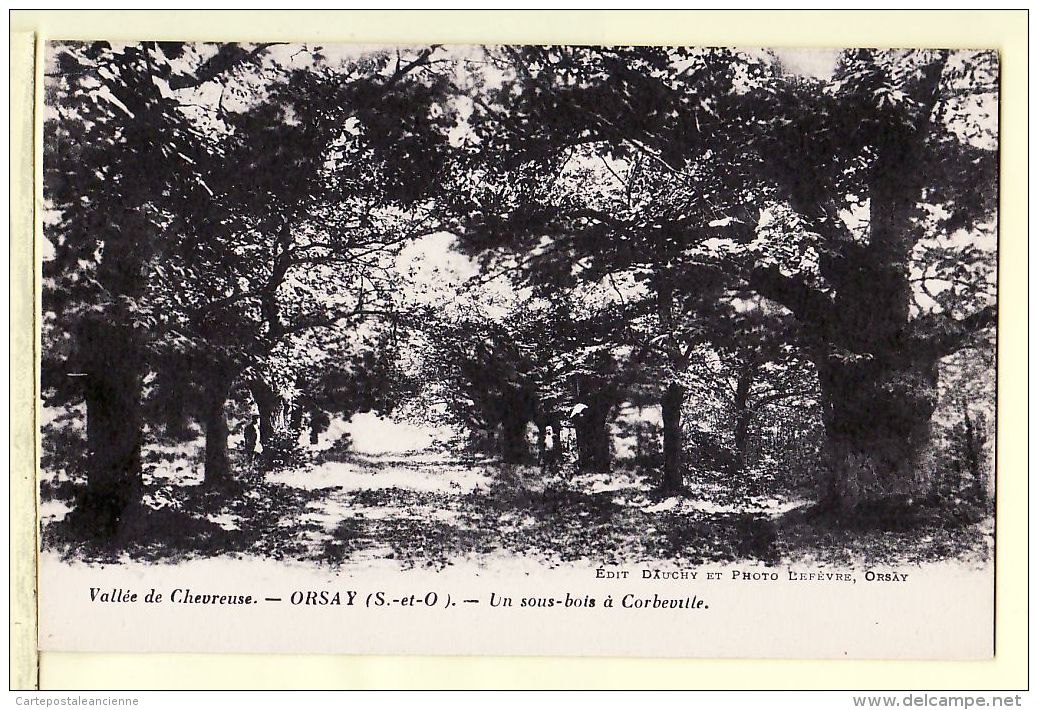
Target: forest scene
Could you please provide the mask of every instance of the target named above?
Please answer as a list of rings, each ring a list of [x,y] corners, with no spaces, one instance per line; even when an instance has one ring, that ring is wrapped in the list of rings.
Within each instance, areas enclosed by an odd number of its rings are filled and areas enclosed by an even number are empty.
[[[371,46],[366,45],[50,42],[46,55],[43,151],[40,462],[40,545],[67,560],[165,562],[223,556],[299,561],[341,569],[386,560],[405,569],[494,564],[509,556],[551,567],[583,560],[599,564],[660,560],[910,564],[938,560],[988,561],[993,557],[998,169],[998,55],[991,50],[786,50],[637,46]]]

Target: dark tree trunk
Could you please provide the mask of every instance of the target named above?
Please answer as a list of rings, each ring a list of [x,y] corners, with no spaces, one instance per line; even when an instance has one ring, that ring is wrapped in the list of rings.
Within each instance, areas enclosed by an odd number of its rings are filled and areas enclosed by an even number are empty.
[[[206,439],[205,444],[205,459],[204,478],[205,484],[211,486],[225,483],[230,477],[230,465],[228,449],[228,439],[229,431],[225,408],[230,388],[226,385],[213,385],[206,392],[207,400],[204,404],[203,416]]]
[[[578,467],[584,472],[608,473],[611,469],[611,451],[608,421],[609,408],[592,398],[592,403],[575,418],[575,427],[578,461]]]
[[[611,469],[612,458],[609,422],[615,407],[619,400],[619,380],[617,363],[611,354],[602,352],[591,365],[596,373],[578,376],[575,380],[575,400],[584,406],[583,410],[572,416],[577,454],[577,468],[584,472],[608,473]]]
[[[564,451],[562,441],[562,425],[558,415],[554,415],[551,423],[552,439],[552,454],[556,461],[561,461]]]
[[[189,396],[185,385],[171,380],[181,375],[174,370],[174,374],[165,374],[160,376],[160,380],[157,386],[165,390],[161,408],[161,416],[166,435],[178,441],[190,441],[195,435],[189,425]]]
[[[964,429],[964,447],[963,456],[965,469],[971,477],[971,485],[974,496],[978,499],[986,498],[986,478],[981,470],[982,458],[982,439],[976,429],[975,423],[964,403],[963,407]]]
[[[734,445],[735,449],[734,468],[734,472],[741,472],[745,470],[748,450],[749,436],[749,426],[751,417],[751,413],[747,410],[743,410],[737,414],[736,423],[734,430]]]
[[[527,461],[530,455],[527,437],[527,420],[514,411],[505,411],[502,416],[500,435],[500,452],[502,459],[505,463],[523,463]]]
[[[868,184],[870,213],[867,240],[856,239],[841,221],[827,212],[832,187],[799,164],[794,153],[783,180],[790,189],[791,203],[834,248],[819,260],[820,271],[831,286],[828,294],[780,273],[776,267],[757,268],[750,283],[760,293],[783,304],[794,313],[803,326],[819,375],[830,462],[822,503],[844,515],[883,509],[889,502],[906,503],[930,489],[924,455],[930,444],[930,417],[936,405],[937,360],[961,346],[963,335],[992,321],[994,310],[986,309],[958,321],[947,319],[930,329],[925,318],[911,319],[910,257],[919,234],[913,222],[914,208],[928,179],[922,154],[948,53],[940,51],[933,62],[921,67],[913,84],[914,119],[889,128],[875,144]]]
[[[663,472],[660,486],[665,491],[677,491],[683,489],[683,443],[681,413],[685,392],[684,387],[677,382],[671,381],[663,393],[661,404],[663,425]],[[669,270],[663,269],[656,272],[654,279],[657,301],[657,313],[662,331],[666,336],[666,347],[669,363],[674,372],[682,372],[688,365],[675,338],[674,307],[674,282]]]
[[[80,327],[78,347],[84,371],[85,398],[87,413],[87,485],[77,501],[75,516],[87,532],[98,537],[111,537],[117,533],[126,507],[139,497],[141,488],[143,427],[142,400],[143,370],[139,351],[129,330],[101,322],[89,321]]]
[[[537,414],[534,400],[523,386],[509,383],[501,391],[493,406],[492,416],[497,422],[497,441],[499,454],[505,463],[524,463],[530,461],[531,455],[527,432],[528,423],[535,419]]]
[[[748,360],[740,371],[736,386],[734,405],[735,409],[735,425],[733,434],[734,456],[732,474],[739,474],[745,469],[748,444],[749,425],[752,417],[752,413],[749,407],[749,394],[753,383],[754,371],[752,361]]]
[[[827,271],[838,286],[828,323],[823,323],[836,347],[827,346],[815,355],[826,420],[831,479],[823,488],[823,502],[845,517],[859,511],[871,516],[892,504],[901,505],[926,495],[932,487],[928,469],[921,458],[930,443],[930,418],[937,404],[938,356],[913,339],[910,312],[912,293],[907,264],[910,244],[906,224],[909,205],[896,173],[888,172],[871,184],[871,241],[868,246],[846,245],[843,262],[830,264]],[[907,170],[897,158],[893,164]]]
[[[612,458],[611,443],[608,420],[608,409],[604,407],[596,407],[590,430],[590,435],[591,470],[600,473],[607,473],[611,471]]]
[[[259,440],[261,446],[266,447],[270,445],[274,437],[275,417],[275,411],[278,404],[273,397],[258,387],[254,386],[252,392],[257,408],[257,412]]]
[[[302,431],[303,425],[303,407],[297,404],[291,407],[291,410],[289,428],[294,435],[298,437]]]
[[[178,411],[172,408],[166,411],[164,425],[166,435],[174,440],[182,442],[190,441],[195,435],[189,425],[189,419],[186,415],[183,410]]]
[[[825,359],[818,365],[824,405],[830,462],[829,479],[823,486],[823,505],[847,516],[858,510],[881,507],[891,503],[902,504],[925,494],[929,487],[928,470],[922,457],[930,443],[932,414],[936,406],[938,370],[936,359],[912,364],[885,365],[874,360],[855,363],[837,359]]]
[[[820,344],[812,355],[818,371],[827,436],[829,475],[822,488],[822,505],[850,518],[856,511],[872,516],[891,505],[900,506],[926,496],[932,487],[931,472],[922,456],[930,444],[930,419],[937,402],[938,361],[944,346],[916,335],[909,314],[911,291],[904,254],[887,242],[894,240],[879,214],[873,214],[873,230],[886,239],[869,246],[868,255],[858,245],[847,245],[844,263],[830,265],[827,272],[839,288],[829,315],[819,323],[809,325]]]
[[[250,388],[259,414],[259,432],[261,445],[265,448],[277,445],[287,439],[290,434],[289,403],[269,386],[261,382],[253,382]]]
[[[250,388],[258,408],[260,423],[259,429],[262,448],[262,463],[266,468],[290,465],[297,463],[303,451],[298,440],[298,433],[292,429],[292,402],[288,401],[278,392],[263,382],[255,381]]]
[[[683,440],[681,418],[681,412],[686,388],[676,382],[672,382],[667,386],[662,399],[663,438],[663,474],[661,484],[662,489],[668,491],[676,491],[683,488]]]

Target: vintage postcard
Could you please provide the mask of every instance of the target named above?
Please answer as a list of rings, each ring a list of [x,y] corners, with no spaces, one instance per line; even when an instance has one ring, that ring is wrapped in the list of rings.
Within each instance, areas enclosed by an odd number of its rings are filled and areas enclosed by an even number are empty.
[[[995,50],[572,45],[402,46],[294,43],[97,42],[46,41],[41,56],[39,497],[39,643],[42,650],[732,657],[985,659],[994,653],[995,368],[999,179],[999,54]]]

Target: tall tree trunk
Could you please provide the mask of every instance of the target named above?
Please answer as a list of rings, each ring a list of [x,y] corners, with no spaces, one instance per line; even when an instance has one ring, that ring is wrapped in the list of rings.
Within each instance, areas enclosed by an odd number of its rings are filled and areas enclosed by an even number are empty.
[[[683,488],[683,441],[681,419],[685,388],[676,381],[671,381],[665,390],[661,402],[663,425],[663,470],[661,482],[661,488],[666,491],[676,491]],[[657,300],[657,312],[662,333],[666,335],[665,346],[670,366],[674,372],[681,372],[687,367],[675,336],[674,309],[674,285],[672,275],[668,269],[659,269],[653,279]]]
[[[583,410],[571,417],[575,433],[578,469],[584,472],[607,473],[611,470],[612,462],[611,440],[609,422],[615,407],[619,401],[618,366],[613,354],[602,351],[589,366],[594,372],[577,376],[574,381],[575,387],[574,396],[576,401],[584,406]]]
[[[608,421],[609,408],[596,397],[587,398],[592,402],[574,420],[578,461],[578,468],[584,472],[607,473],[611,470],[611,451]]]
[[[982,467],[982,449],[983,441],[965,403],[963,407],[964,431],[964,448],[963,455],[965,468],[971,477],[971,486],[974,496],[979,500],[986,497],[986,478],[983,474]]]
[[[925,319],[910,320],[909,307],[911,292],[906,253],[883,241],[871,245],[842,242],[840,257],[824,263],[826,278],[837,287],[834,300],[777,273],[774,269],[755,272],[754,282],[761,293],[787,305],[800,319],[818,373],[827,442],[828,470],[822,482],[820,503],[840,518],[877,521],[882,512],[924,498],[931,490],[932,468],[924,458],[931,445],[931,416],[937,405],[938,359],[961,348],[969,334],[994,322],[995,310],[986,308],[958,321],[944,319],[932,325]],[[876,208],[874,229],[890,242],[891,229],[881,224],[884,214]]]
[[[600,405],[593,408],[593,415],[591,419],[590,435],[591,470],[598,473],[607,473],[611,471],[612,461],[611,440],[609,426],[609,407],[605,405]]]
[[[276,391],[265,383],[256,381],[251,384],[250,390],[256,403],[259,416],[259,425],[260,443],[265,448],[277,445],[289,437],[290,421],[289,414],[290,404]]]
[[[754,369],[752,360],[747,359],[740,370],[737,382],[734,402],[735,414],[735,425],[733,434],[734,456],[732,474],[742,473],[745,468],[748,444],[749,425],[752,417],[752,413],[749,407],[749,394],[753,383]]]
[[[844,263],[827,269],[837,287],[832,314],[826,326],[835,343],[814,356],[825,409],[831,480],[823,489],[823,503],[845,517],[860,511],[871,517],[891,504],[900,505],[927,495],[932,487],[928,468],[921,457],[930,443],[930,418],[937,404],[938,357],[913,342],[910,315],[912,292],[907,263],[911,242],[907,223],[912,194],[905,195],[893,166],[874,180],[869,193],[872,201],[869,246],[847,245]],[[907,170],[896,158],[893,164]]]
[[[925,497],[932,490],[930,471],[923,457],[931,442],[931,417],[937,402],[938,361],[943,351],[917,336],[910,318],[911,291],[904,244],[898,245],[888,222],[892,213],[900,220],[899,210],[873,208],[873,243],[867,246],[845,245],[843,263],[830,265],[826,273],[838,287],[831,310],[825,319],[807,326],[819,342],[812,355],[818,371],[827,436],[829,464],[828,479],[823,482],[821,503],[846,519],[860,512],[874,519],[878,511]]]
[[[661,484],[662,489],[666,491],[677,491],[683,487],[683,441],[681,417],[681,413],[685,392],[685,388],[677,382],[672,382],[667,386],[662,399],[663,438],[663,474]]]
[[[289,427],[293,435],[298,438],[302,431],[303,425],[303,407],[297,402],[291,406],[290,415]]]
[[[827,294],[797,279],[782,275],[776,267],[758,267],[750,278],[755,290],[791,309],[803,326],[819,375],[831,468],[823,485],[823,503],[844,515],[881,509],[889,502],[908,502],[929,489],[923,457],[930,444],[930,418],[936,404],[937,360],[957,347],[954,341],[969,329],[983,326],[994,314],[985,310],[957,322],[946,320],[930,333],[909,317],[912,293],[910,257],[919,233],[913,218],[924,184],[930,179],[923,156],[948,52],[937,52],[932,62],[920,67],[911,85],[912,113],[895,119],[872,145],[873,159],[868,176],[869,220],[867,240],[858,239],[825,207],[832,204],[832,187],[798,162],[794,153],[783,181],[790,190],[791,205],[826,239],[832,250],[819,260],[820,271],[831,286]]]
[[[162,394],[160,415],[167,436],[177,441],[188,441],[196,437],[189,425],[190,398],[186,384],[176,380],[182,377],[179,367],[163,367],[157,375],[155,385],[156,390]]]
[[[141,488],[143,428],[142,397],[143,371],[140,354],[130,330],[98,321],[87,321],[80,327],[78,348],[85,376],[84,380],[87,415],[87,484],[76,504],[75,517],[89,534],[103,538],[117,534],[126,507],[139,498]]]
[[[259,440],[261,447],[268,447],[273,442],[275,426],[276,410],[279,404],[273,396],[260,387],[254,385],[251,389],[257,408],[257,413]]]
[[[851,515],[858,511],[867,511],[893,503],[906,503],[927,493],[930,486],[924,456],[931,439],[931,415],[936,407],[938,371],[936,359],[905,365],[884,364],[876,360],[857,362],[828,358],[819,363],[830,463],[828,478],[823,487],[823,504],[843,515]]]
[[[205,457],[204,480],[206,485],[213,486],[225,483],[230,478],[230,464],[228,450],[228,441],[229,431],[225,409],[230,387],[226,385],[214,385],[207,389],[207,400],[204,405],[203,415],[205,431]]]
[[[749,426],[751,418],[751,414],[748,409],[744,409],[737,414],[734,432],[734,440],[735,456],[733,465],[735,473],[743,472],[746,468],[749,438]]]
[[[516,411],[507,411],[502,414],[499,445],[501,457],[504,462],[513,464],[526,462],[530,455],[527,437],[527,420]]]
[[[250,387],[259,412],[260,426],[260,437],[262,448],[262,463],[268,468],[295,464],[302,452],[298,439],[298,434],[294,434],[291,419],[293,403],[289,401],[279,392],[264,382],[254,381]]]
[[[554,414],[551,422],[552,442],[551,452],[556,461],[561,461],[564,453],[562,439],[562,424],[559,415]]]

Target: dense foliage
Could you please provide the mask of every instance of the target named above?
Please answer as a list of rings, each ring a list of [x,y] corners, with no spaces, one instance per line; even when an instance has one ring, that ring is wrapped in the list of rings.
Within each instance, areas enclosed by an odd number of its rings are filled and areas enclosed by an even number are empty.
[[[537,463],[542,477],[641,472],[669,496],[723,483],[744,497],[810,494],[836,521],[862,521],[913,505],[986,500],[992,453],[998,65],[993,52],[846,50],[828,75],[792,74],[775,52],[655,47],[432,47],[374,51],[313,46],[97,42],[52,44],[48,58],[44,162],[43,397],[49,407],[85,407],[86,427],[73,510],[86,531],[113,536],[142,492],[145,453],[154,442],[204,438],[205,484],[213,489],[245,486],[254,472],[303,466],[331,422],[367,412],[454,427],[456,447],[513,465]]]

